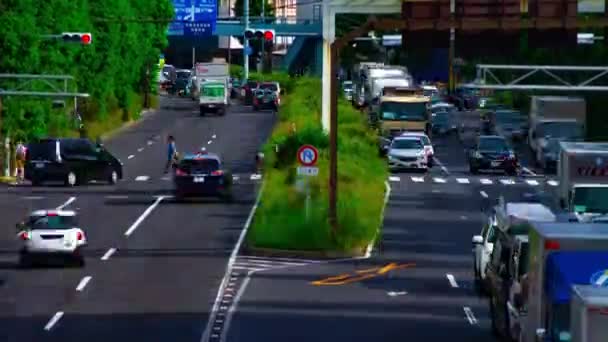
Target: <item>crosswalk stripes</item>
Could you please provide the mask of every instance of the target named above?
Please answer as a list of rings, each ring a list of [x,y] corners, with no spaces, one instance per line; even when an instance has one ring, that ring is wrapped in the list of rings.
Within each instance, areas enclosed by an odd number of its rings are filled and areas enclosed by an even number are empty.
[[[392,175],[388,177],[390,182],[405,182],[410,181],[414,183],[429,183],[442,184],[453,183],[455,182],[462,185],[471,185],[477,183],[477,184],[486,185],[500,184],[506,186],[522,185],[539,186],[542,184],[546,184],[554,187],[559,185],[558,181],[551,179],[541,179],[543,178],[535,179],[513,178],[506,177],[504,178],[491,178],[470,177],[472,178],[464,177],[439,177],[419,176],[400,177]]]
[[[233,269],[247,272],[252,271],[256,272],[269,270],[283,268],[303,266],[318,262],[311,260],[305,260],[285,258],[272,258],[248,256],[239,256],[233,265]]]
[[[245,180],[254,181],[259,181],[263,178],[261,174],[236,174],[232,176],[234,182]],[[139,182],[143,182],[152,181],[155,179],[147,175],[141,175],[134,178],[134,181]],[[159,179],[166,182],[174,180],[171,175],[165,175],[159,178]],[[399,177],[397,177],[396,181],[400,181]]]

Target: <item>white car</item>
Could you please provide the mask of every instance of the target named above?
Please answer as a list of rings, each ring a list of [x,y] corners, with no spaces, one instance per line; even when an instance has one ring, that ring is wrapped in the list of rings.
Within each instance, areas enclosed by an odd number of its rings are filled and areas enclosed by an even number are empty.
[[[25,222],[17,224],[18,237],[22,245],[20,251],[19,263],[23,266],[27,266],[31,265],[36,257],[50,257],[55,256],[66,257],[75,261],[79,267],[84,266],[85,261],[81,249],[87,245],[87,241],[84,231],[78,227],[75,211],[61,210],[38,210],[31,213]]]
[[[389,169],[393,170],[396,169],[419,169],[427,171],[428,169],[427,155],[423,143],[419,137],[401,137],[403,136],[394,138],[389,147],[387,153],[388,157]]]
[[[496,233],[498,223],[495,215],[491,215],[488,220],[484,225],[480,234],[473,236],[472,240],[473,246],[474,268],[475,283],[477,288],[481,293],[485,293],[486,271],[486,266],[490,260],[497,235]]]
[[[425,133],[419,132],[406,132],[401,134],[401,137],[413,137],[421,139],[422,143],[423,143],[425,152],[427,156],[428,166],[428,167],[432,167],[434,163],[434,148],[430,139]]]

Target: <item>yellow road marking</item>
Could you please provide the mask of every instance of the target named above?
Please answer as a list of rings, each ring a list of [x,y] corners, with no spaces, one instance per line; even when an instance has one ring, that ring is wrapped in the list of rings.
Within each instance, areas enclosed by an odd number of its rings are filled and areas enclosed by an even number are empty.
[[[311,282],[312,285],[320,286],[327,285],[343,285],[347,284],[377,277],[385,274],[391,271],[396,270],[409,268],[415,266],[415,263],[399,264],[393,262],[383,267],[377,267],[368,269],[360,270],[355,271],[355,274],[343,274],[335,276],[329,277],[319,280]]]

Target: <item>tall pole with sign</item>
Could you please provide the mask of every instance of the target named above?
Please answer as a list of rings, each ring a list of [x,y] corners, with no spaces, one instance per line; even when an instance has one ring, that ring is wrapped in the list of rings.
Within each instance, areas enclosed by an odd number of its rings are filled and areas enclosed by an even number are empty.
[[[244,47],[243,51],[244,55],[244,76],[243,74],[244,80],[242,81],[246,82],[248,80],[249,76],[249,55],[248,53],[250,49],[249,42],[249,38],[248,40],[245,36],[244,41]],[[249,29],[249,0],[245,0],[244,3],[244,10],[245,30]]]
[[[318,150],[314,146],[310,145],[302,145],[298,150],[297,155],[298,161],[301,166],[297,169],[298,175],[306,177],[304,183],[306,193],[305,206],[305,214],[306,220],[308,223],[310,216],[310,185],[308,181],[309,177],[314,177],[318,175],[318,169],[316,165],[318,158]]]

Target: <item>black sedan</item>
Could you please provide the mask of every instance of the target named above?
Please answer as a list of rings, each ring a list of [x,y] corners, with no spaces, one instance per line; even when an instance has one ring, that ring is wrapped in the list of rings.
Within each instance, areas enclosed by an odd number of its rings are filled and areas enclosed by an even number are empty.
[[[516,156],[507,143],[504,137],[492,135],[486,135],[477,137],[474,147],[469,152],[468,158],[470,171],[472,174],[476,174],[481,170],[500,170],[505,172],[510,175],[516,175],[519,168],[519,163]]]
[[[215,154],[204,152],[192,154],[186,154],[174,169],[174,184],[175,188],[174,193],[177,200],[180,200],[186,197],[218,197],[228,202],[232,201],[232,176],[228,173],[222,170],[222,164],[219,157]]]

